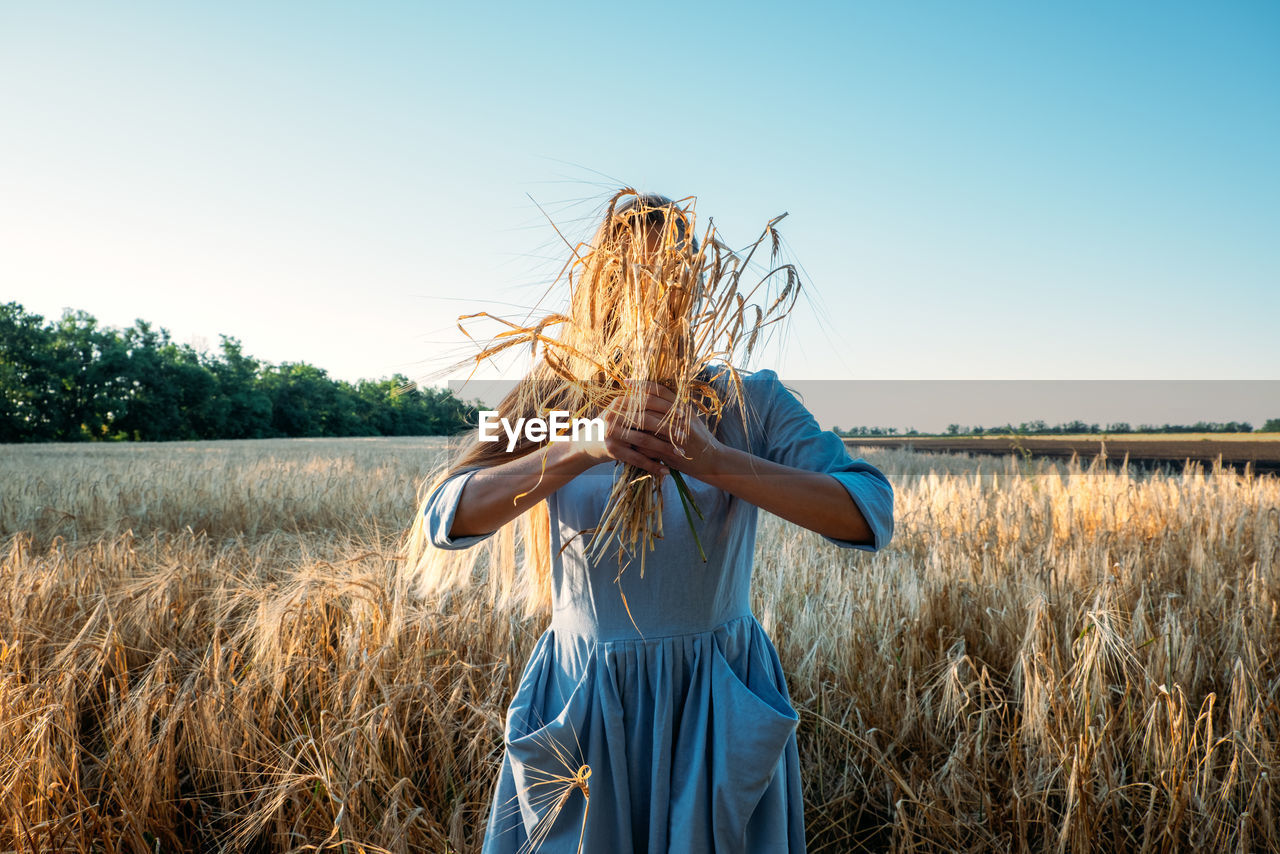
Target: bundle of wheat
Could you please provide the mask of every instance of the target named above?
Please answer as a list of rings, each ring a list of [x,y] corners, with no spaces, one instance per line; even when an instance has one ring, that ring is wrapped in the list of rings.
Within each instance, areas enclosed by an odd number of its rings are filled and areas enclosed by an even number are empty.
[[[513,410],[547,415],[552,410],[568,411],[575,417],[595,418],[611,406],[625,424],[636,427],[641,419],[640,396],[626,393],[628,380],[654,381],[671,389],[676,401],[661,425],[674,437],[686,436],[691,418],[702,416],[713,426],[733,401],[746,413],[736,361],[749,359],[766,328],[787,316],[799,295],[800,278],[793,263],[777,263],[782,242],[775,226],[786,214],[770,219],[754,243],[736,253],[723,242],[709,221],[700,242],[694,235],[696,218],[694,197],[675,201],[625,188],[611,196],[603,223],[591,243],[569,244],[571,255],[556,281],[566,280],[571,294],[568,313],[551,313],[532,325],[520,325],[483,311],[459,317],[459,327],[470,337],[462,322],[483,317],[501,322],[506,328],[487,342],[473,358],[475,365],[518,344],[529,344],[533,364],[526,380],[514,391]],[[644,556],[662,536],[662,493],[651,473],[627,463],[615,481],[599,525],[590,530],[589,555],[597,560],[612,542],[618,546],[619,574],[639,551],[643,573]],[[671,468],[691,527],[697,508],[681,475]],[[768,241],[770,266],[754,276],[753,256]],[[718,392],[715,383],[723,378],[727,394]],[[743,277],[752,275],[755,282],[745,289]]]

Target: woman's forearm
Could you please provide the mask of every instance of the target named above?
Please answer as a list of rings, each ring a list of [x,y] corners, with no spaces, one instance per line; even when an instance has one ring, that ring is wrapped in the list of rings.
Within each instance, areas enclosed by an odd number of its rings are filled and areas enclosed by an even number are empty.
[[[579,453],[572,442],[546,443],[536,451],[497,466],[478,470],[468,479],[461,493],[448,536],[453,538],[490,533],[529,509],[593,465],[595,461]]]
[[[837,479],[828,474],[789,467],[729,446],[721,446],[712,465],[697,478],[789,521],[835,539],[870,545],[874,543],[874,534],[847,490]]]
[[[789,521],[835,539],[870,544],[875,540],[873,533],[843,484],[827,474],[788,467],[724,445],[710,469],[697,475],[699,479]],[[449,534],[451,538],[490,533],[526,511],[599,461],[579,453],[572,443],[548,443],[539,450],[504,464],[475,471],[463,488]]]

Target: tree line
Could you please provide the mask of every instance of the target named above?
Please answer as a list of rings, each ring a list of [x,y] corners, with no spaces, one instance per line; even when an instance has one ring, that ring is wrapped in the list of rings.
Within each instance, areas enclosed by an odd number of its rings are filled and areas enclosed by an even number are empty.
[[[833,428],[838,435],[849,437],[945,435],[952,436],[969,436],[1018,434],[1027,435],[1119,434],[1136,433],[1213,433],[1268,432],[1280,432],[1280,418],[1269,419],[1255,431],[1250,422],[1197,422],[1191,425],[1141,424],[1135,428],[1126,422],[1111,423],[1101,427],[1096,423],[1086,423],[1078,420],[1050,426],[1042,420],[1023,422],[1017,426],[1010,424],[988,428],[979,425],[973,426],[950,424],[944,434],[926,434],[912,429],[901,431],[895,427],[856,427],[847,429]]]
[[[206,352],[172,341],[169,332],[140,319],[124,330],[102,326],[87,312],[66,310],[56,322],[28,312],[16,301],[0,305],[0,442],[83,441],[87,440],[146,441],[296,437],[444,435],[461,432],[477,421],[477,406],[460,401],[446,389],[423,389],[411,394],[393,394],[411,382],[404,376],[350,383],[328,377],[325,370],[303,362],[272,364],[246,355],[239,339],[221,334],[218,352]]]

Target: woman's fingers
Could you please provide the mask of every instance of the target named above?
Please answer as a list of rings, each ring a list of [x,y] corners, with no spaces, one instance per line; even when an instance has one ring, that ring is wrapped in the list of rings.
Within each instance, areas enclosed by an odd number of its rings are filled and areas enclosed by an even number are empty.
[[[663,464],[658,460],[651,457],[621,437],[615,437],[606,441],[606,446],[611,456],[615,459],[634,466],[650,473],[657,477],[665,473]]]
[[[658,430],[664,420],[670,413],[674,403],[654,395],[634,396],[624,395],[614,399],[602,414],[609,425],[631,426],[651,432]]]
[[[611,402],[609,409],[619,413],[640,414],[651,412],[662,414],[669,412],[674,405],[674,397],[668,392],[667,397],[651,391],[633,391],[620,395]],[[661,388],[657,384],[651,384]]]
[[[677,444],[668,441],[668,437],[677,432],[683,434],[683,430],[673,431],[670,422],[676,399],[671,390],[659,383],[650,381],[629,381],[626,392],[615,397],[603,413],[606,423],[605,452],[611,458],[634,466],[659,477],[668,471],[663,461],[679,459],[682,455]]]
[[[677,448],[682,447],[689,432],[689,423],[685,420],[677,419],[669,404],[668,409],[660,414],[656,412],[647,412],[636,427],[654,435],[668,442]]]
[[[628,428],[624,428],[618,435],[622,442],[635,448],[639,451],[656,460],[668,460],[678,458],[677,449],[674,445],[651,433]]]
[[[664,414],[660,414],[653,412],[646,412],[637,424],[631,425],[634,429],[641,430],[656,435],[660,435],[668,431],[670,427],[670,419]]]
[[[631,430],[639,431],[663,440],[677,447],[681,446],[683,439],[687,434],[687,426],[674,424],[668,414],[659,414],[655,412],[645,412],[637,423],[632,424],[622,420],[616,421],[612,431]]]

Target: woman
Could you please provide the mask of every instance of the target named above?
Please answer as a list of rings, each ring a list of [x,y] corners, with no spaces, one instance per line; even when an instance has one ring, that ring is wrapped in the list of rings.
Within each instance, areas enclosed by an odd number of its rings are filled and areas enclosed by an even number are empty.
[[[893,493],[887,478],[864,460],[852,460],[837,435],[824,430],[769,369],[742,375],[739,388],[707,364],[698,375],[728,398],[741,388],[741,407],[726,407],[712,425],[694,411],[684,420],[671,418],[672,407],[689,407],[688,398],[657,382],[630,381],[602,413],[605,437],[591,441],[524,443],[508,455],[501,446],[477,443],[447,473],[425,500],[420,521],[435,548],[468,549],[524,513],[546,525],[528,537],[535,578],[550,596],[552,620],[534,647],[507,715],[504,756],[485,833],[484,852],[802,852],[805,848],[802,795],[795,732],[797,722],[776,650],[748,606],[758,508],[815,531],[839,547],[875,551],[887,545],[893,531]],[[608,556],[592,561],[588,533],[599,524],[620,462],[653,476],[662,499],[662,536],[647,554],[642,574]],[[671,199],[623,192],[613,200],[592,247],[629,228],[653,250],[698,251]],[[686,514],[673,472],[679,473],[703,519],[696,522]],[[573,298],[572,321],[587,325],[583,300]],[[513,392],[498,410],[507,416],[520,396]],[[448,583],[436,576],[427,587]]]

